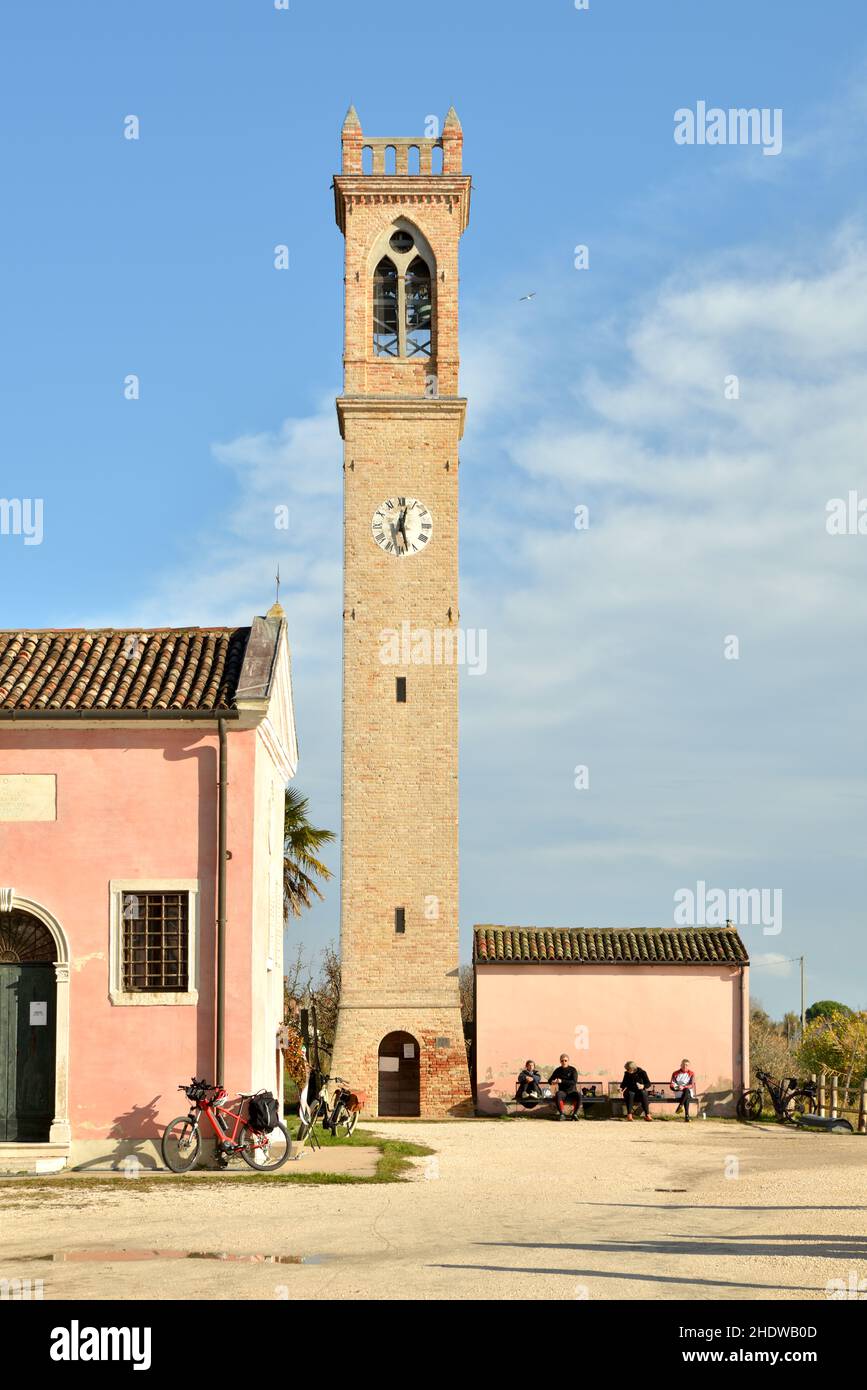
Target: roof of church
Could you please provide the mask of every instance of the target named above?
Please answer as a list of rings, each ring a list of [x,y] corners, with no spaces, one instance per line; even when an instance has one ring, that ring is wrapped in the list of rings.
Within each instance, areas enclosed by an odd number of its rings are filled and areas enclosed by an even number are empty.
[[[72,712],[99,715],[123,712],[156,715],[168,712],[190,714],[233,710],[251,628],[187,628],[172,629],[24,630],[0,632],[0,717]]]
[[[552,929],[505,927],[482,925],[474,929],[474,961],[478,963],[506,963],[529,964],[545,963],[706,964],[722,963],[745,964],[750,960],[735,927],[716,928],[616,929]]]

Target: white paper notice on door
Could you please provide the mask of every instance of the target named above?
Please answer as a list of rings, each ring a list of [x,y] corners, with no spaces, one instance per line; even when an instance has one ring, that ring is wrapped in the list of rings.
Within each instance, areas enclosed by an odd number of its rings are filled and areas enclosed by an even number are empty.
[[[414,1058],[415,1054],[415,1044],[411,1042],[409,1043],[404,1043],[403,1048],[403,1054],[405,1058]]]
[[[381,1056],[379,1059],[379,1071],[384,1072],[395,1072],[399,1071],[399,1058],[395,1057]]]
[[[47,1001],[31,1001],[29,1008],[29,1021],[31,1026],[47,1026]]]

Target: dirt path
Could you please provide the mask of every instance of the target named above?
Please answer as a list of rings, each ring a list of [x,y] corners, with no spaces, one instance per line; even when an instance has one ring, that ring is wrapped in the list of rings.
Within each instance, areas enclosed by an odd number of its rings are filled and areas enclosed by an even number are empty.
[[[1,1277],[42,1278],[45,1298],[251,1298],[580,1299],[584,1298],[731,1299],[827,1298],[828,1280],[867,1279],[867,1219],[863,1184],[867,1145],[862,1138],[804,1135],[775,1126],[748,1127],[717,1122],[560,1124],[520,1122],[389,1123],[381,1132],[431,1145],[437,1157],[418,1161],[413,1182],[392,1185],[320,1186],[177,1183],[136,1193],[136,1182],[121,1179],[79,1189],[43,1187],[35,1200],[15,1184],[0,1185]],[[110,1254],[122,1247],[303,1258],[303,1263],[272,1264],[218,1259],[163,1258],[130,1262]],[[62,1257],[76,1249],[96,1252],[86,1262]]]

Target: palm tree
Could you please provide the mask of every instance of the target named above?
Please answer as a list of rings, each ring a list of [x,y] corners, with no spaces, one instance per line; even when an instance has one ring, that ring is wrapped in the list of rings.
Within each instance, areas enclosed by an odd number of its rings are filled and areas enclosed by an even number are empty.
[[[326,881],[332,877],[331,870],[317,857],[322,846],[336,839],[332,831],[314,828],[308,820],[308,800],[290,786],[285,794],[284,829],[284,871],[283,875],[284,905],[288,913],[297,916],[312,905],[312,895],[322,898],[322,894],[314,880],[313,874]]]

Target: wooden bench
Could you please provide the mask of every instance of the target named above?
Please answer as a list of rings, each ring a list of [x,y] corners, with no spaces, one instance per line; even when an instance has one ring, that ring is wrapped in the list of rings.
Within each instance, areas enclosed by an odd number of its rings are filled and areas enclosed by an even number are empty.
[[[601,1105],[609,1107],[609,1113],[612,1118],[623,1118],[627,1112],[619,1082],[579,1078],[579,1090],[577,1094],[581,1106],[585,1108]],[[515,1116],[545,1107],[556,1108],[556,1098],[553,1086],[551,1096],[544,1096],[531,1107],[519,1102],[514,1094],[508,1095],[502,1094],[497,1097],[504,1105],[508,1114]],[[671,1091],[669,1081],[651,1081],[649,1096],[651,1106],[668,1105],[675,1107],[680,1103],[680,1098]],[[701,1097],[697,1093],[691,1100],[691,1111],[698,1117],[701,1112]],[[582,1089],[596,1088],[596,1095],[581,1095]],[[543,1090],[548,1088],[543,1080]]]
[[[609,1095],[605,1092],[605,1081],[579,1078],[579,1089],[575,1094],[581,1106],[585,1107],[598,1104],[609,1105]],[[543,1091],[550,1089],[551,1094],[529,1105],[519,1101],[515,1095],[501,1097],[510,1113],[517,1115],[527,1111],[540,1109],[545,1106],[556,1107],[556,1082],[550,1088],[544,1080],[542,1084]],[[596,1088],[596,1095],[582,1095],[582,1089]]]
[[[681,1097],[670,1090],[670,1081],[651,1081],[648,1096],[651,1108],[655,1105],[671,1105],[676,1108],[681,1102]],[[622,1094],[620,1084],[616,1082],[608,1082],[609,1092],[608,1098],[611,1104],[612,1117],[623,1118],[626,1113],[626,1104]],[[697,1093],[691,1098],[690,1105],[697,1117],[700,1113],[701,1103],[701,1096]]]

